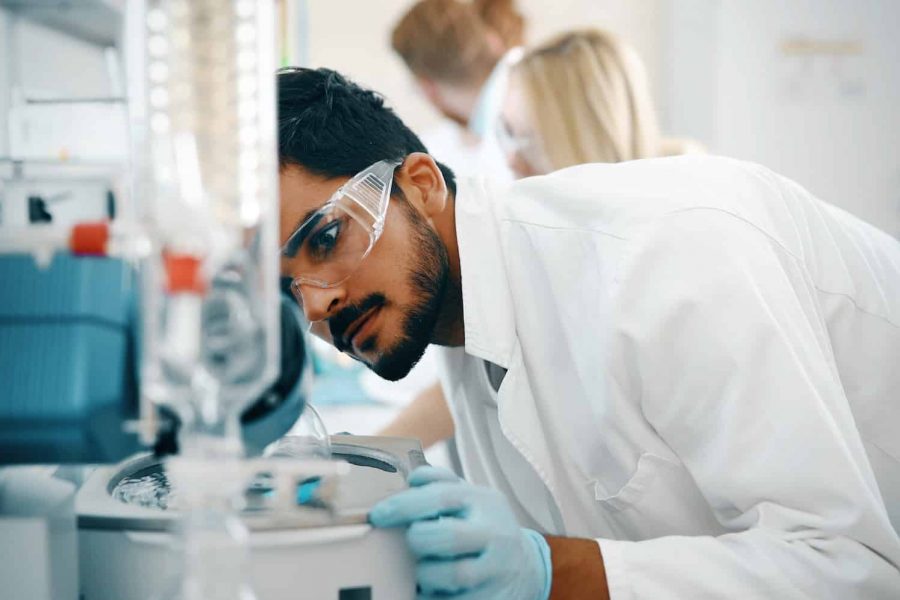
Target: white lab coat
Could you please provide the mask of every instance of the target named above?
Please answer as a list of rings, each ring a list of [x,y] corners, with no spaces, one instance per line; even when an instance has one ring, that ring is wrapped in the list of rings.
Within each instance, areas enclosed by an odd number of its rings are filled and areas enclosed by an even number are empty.
[[[443,386],[455,417],[460,451],[467,476],[476,482],[498,486],[546,532],[599,539],[612,600],[848,598],[900,599],[900,542],[884,506],[900,521],[900,243],[835,207],[819,202],[799,186],[759,166],[721,158],[692,156],[606,165],[585,165],[522,181],[501,192],[484,182],[461,184],[456,203],[464,305],[466,347],[443,350]],[[508,369],[494,404],[485,394],[484,360]],[[502,435],[491,434],[484,421],[496,418]]]

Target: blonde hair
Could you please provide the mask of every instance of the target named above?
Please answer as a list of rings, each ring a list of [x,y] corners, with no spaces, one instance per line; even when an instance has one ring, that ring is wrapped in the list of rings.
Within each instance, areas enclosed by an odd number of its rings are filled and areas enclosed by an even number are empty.
[[[535,124],[534,133],[550,170],[590,162],[618,162],[660,155],[662,147],[646,74],[642,62],[634,50],[607,32],[592,29],[566,33],[528,52],[512,69],[511,77],[521,84]]]
[[[412,7],[395,26],[392,35],[392,46],[414,74],[447,83],[479,86],[488,77],[502,54],[492,46],[489,35],[496,35],[506,49],[522,44],[524,32],[525,19],[515,8],[514,0],[476,0],[469,2],[457,0],[421,0]]]

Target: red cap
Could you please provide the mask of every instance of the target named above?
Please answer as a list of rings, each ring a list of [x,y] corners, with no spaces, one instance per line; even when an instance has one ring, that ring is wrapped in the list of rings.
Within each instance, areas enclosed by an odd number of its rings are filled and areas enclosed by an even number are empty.
[[[100,256],[105,256],[107,244],[109,237],[109,222],[95,222],[93,223],[83,223],[75,225],[72,230],[70,238],[70,249],[72,253],[77,255]]]
[[[167,289],[169,293],[189,293],[200,294],[204,293],[206,287],[201,274],[201,260],[195,256],[187,255],[164,254],[164,258],[167,277]]]

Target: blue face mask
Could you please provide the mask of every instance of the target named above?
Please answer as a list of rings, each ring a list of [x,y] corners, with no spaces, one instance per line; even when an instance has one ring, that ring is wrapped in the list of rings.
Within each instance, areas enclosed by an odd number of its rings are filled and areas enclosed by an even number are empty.
[[[509,70],[524,55],[524,48],[516,47],[509,50],[498,62],[482,88],[474,110],[468,124],[469,131],[481,138],[493,133],[504,101]]]

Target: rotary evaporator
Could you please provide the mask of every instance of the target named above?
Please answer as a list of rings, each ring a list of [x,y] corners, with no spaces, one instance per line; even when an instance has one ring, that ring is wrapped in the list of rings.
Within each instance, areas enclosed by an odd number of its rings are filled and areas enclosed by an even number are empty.
[[[37,600],[274,600],[303,598],[329,600],[407,600],[415,597],[413,565],[400,531],[375,531],[365,522],[368,509],[378,500],[405,488],[408,471],[426,462],[417,441],[328,434],[307,400],[311,374],[303,315],[279,285],[277,162],[275,131],[275,3],[271,0],[133,0],[125,6],[131,160],[125,206],[112,221],[68,224],[36,223],[4,231],[0,246],[0,272],[8,284],[0,294],[0,379],[6,387],[0,406],[0,510],[0,547],[29,561],[29,573],[9,563],[1,567],[6,595]]]

